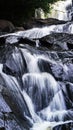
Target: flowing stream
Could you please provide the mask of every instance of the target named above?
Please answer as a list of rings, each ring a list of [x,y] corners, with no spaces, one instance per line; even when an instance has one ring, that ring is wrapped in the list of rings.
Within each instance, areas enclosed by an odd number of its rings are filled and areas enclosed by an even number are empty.
[[[12,111],[13,111],[19,122],[21,126],[22,130],[62,130],[64,129],[73,130],[73,78],[73,64],[71,60],[69,61],[69,58],[64,58],[61,57],[66,55],[62,54],[63,53],[67,51],[58,51],[50,50],[45,48],[35,46],[31,46],[27,44],[22,44],[22,43],[17,46],[15,44],[11,44],[18,41],[18,38],[22,37],[24,38],[26,37],[36,39],[40,38],[49,34],[53,31],[58,33],[62,32],[72,34],[73,32],[73,25],[72,21],[71,24],[69,21],[69,23],[61,25],[53,25],[48,27],[38,28],[33,28],[33,29],[22,32],[21,32],[5,35],[6,38],[7,36],[6,43],[7,43],[4,49],[5,52],[0,56],[0,84],[2,87],[2,93],[3,97],[10,107]],[[69,50],[70,51],[68,55],[73,51]],[[71,58],[73,58],[73,53],[72,53]],[[63,128],[62,129],[62,124],[65,127]],[[67,124],[66,128],[64,125]],[[67,59],[68,61],[64,61]],[[5,36],[0,36],[3,37]]]

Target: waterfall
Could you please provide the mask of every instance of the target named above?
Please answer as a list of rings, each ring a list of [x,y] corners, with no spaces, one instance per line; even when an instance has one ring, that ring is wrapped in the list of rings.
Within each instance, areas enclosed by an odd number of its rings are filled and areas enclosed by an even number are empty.
[[[70,125],[70,123],[73,123],[73,98],[72,100],[73,88],[73,61],[66,62],[70,59],[68,57],[73,58],[73,54],[72,50],[67,50],[67,54],[66,55],[66,50],[60,51],[62,50],[49,49],[45,49],[41,47],[41,44],[39,44],[39,37],[41,40],[41,37],[48,35],[51,33],[53,36],[57,31],[57,35],[59,33],[63,33],[67,34],[67,33],[71,34],[72,37],[73,33],[73,23],[71,22],[70,22],[65,24],[59,25],[52,25],[48,27],[39,28],[35,28],[25,31],[4,35],[6,38],[5,52],[3,57],[0,58],[2,58],[0,64],[0,86],[2,86],[2,90],[1,91],[3,97],[8,104],[18,120],[19,124],[21,124],[22,128],[22,130],[26,129],[27,130],[57,130],[62,125]],[[34,40],[37,39],[38,41],[38,46],[31,46],[27,44],[21,44],[23,43],[17,44],[11,44],[13,43],[17,43],[21,37],[22,37],[25,41],[25,37],[30,38],[30,40]],[[54,39],[55,43],[53,45],[54,47],[57,43]],[[64,49],[65,46],[61,47]],[[49,45],[51,43],[48,43],[48,47]],[[51,32],[55,32],[54,34]]]
[[[53,3],[55,4],[53,4],[49,6],[53,9],[51,9],[51,13],[48,14],[48,18],[49,17],[55,18],[61,20],[70,21],[71,20],[72,6],[72,0],[62,0],[64,1],[61,0],[60,1]]]

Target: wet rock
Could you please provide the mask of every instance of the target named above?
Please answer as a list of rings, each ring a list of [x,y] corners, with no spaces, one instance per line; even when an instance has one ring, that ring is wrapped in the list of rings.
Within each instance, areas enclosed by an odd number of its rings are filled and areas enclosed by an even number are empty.
[[[20,38],[18,42],[19,43],[27,44],[32,46],[36,46],[36,44],[35,40],[34,40],[27,38]]]
[[[25,59],[21,51],[16,47],[14,47],[14,50],[12,47],[12,51],[10,48],[10,54],[8,54],[8,55],[4,62],[5,62],[3,65],[3,72],[10,75],[18,77],[19,76],[23,76],[21,75],[27,72],[27,68],[26,64]]]
[[[64,61],[64,62],[69,62],[71,58],[72,61],[73,57],[73,50],[69,51],[71,50],[67,51],[57,51],[57,53],[60,59]],[[66,60],[64,60],[64,59],[65,59]]]
[[[0,130],[5,130],[5,127],[1,127]]]
[[[53,63],[52,59],[51,61],[46,59],[44,60],[40,59],[42,60],[38,60],[38,65],[40,69],[41,72],[47,72],[53,75],[56,79],[57,80],[63,81],[68,80],[69,80],[68,73],[65,72],[65,68],[64,68],[62,63],[61,62],[57,63],[55,62]]]
[[[0,112],[3,113],[7,113],[11,112],[11,109],[10,108],[5,101],[0,92]]]
[[[35,19],[36,22],[47,26],[48,24],[49,26],[52,25],[63,24],[67,23],[65,21],[56,19],[54,18],[49,18],[45,19]]]
[[[3,35],[1,36],[0,37],[0,46],[2,46],[8,44],[17,44],[15,45],[22,44],[28,44],[32,46],[36,46],[36,40],[34,39],[33,41],[33,39],[21,36],[11,35]]]
[[[38,65],[40,69],[41,72],[48,72],[52,74],[51,65],[51,63],[50,62],[45,60],[39,59],[38,61]]]
[[[60,125],[54,127],[53,130],[72,130],[73,128],[73,123],[72,122],[68,122],[70,123],[67,123]]]
[[[67,45],[70,50],[73,49],[73,45],[72,42],[73,44],[73,40],[71,43],[67,43]]]
[[[0,130],[5,130],[5,127],[1,127]]]
[[[73,102],[73,83],[68,82],[67,84],[66,82],[66,87],[68,96],[71,101]]]
[[[5,44],[5,37],[0,37],[0,46]]]
[[[66,22],[65,21],[61,21],[57,19],[51,18],[47,18],[49,19],[32,19],[30,20],[26,23],[27,22],[23,23],[24,30],[25,29],[29,29],[35,27],[41,27],[53,25],[61,24],[65,24]]]
[[[5,101],[0,92],[0,130],[14,130],[12,129],[17,130],[21,130],[20,126],[17,122],[10,108]]]
[[[1,125],[1,118],[0,121],[0,130],[14,130],[12,129],[17,130],[22,130],[20,126],[16,121],[14,117],[15,116],[8,113],[4,115],[3,115],[2,119],[3,125]]]
[[[61,50],[66,50],[73,49],[73,35],[72,34],[60,33],[53,33],[49,35],[44,37],[39,40],[41,44],[41,46],[44,46],[53,50],[58,50],[56,51]]]

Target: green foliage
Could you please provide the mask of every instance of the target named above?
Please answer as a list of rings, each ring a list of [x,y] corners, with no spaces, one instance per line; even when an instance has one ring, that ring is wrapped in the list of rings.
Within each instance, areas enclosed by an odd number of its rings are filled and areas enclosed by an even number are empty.
[[[18,22],[24,20],[22,19],[27,19],[31,17],[35,17],[34,16],[35,9],[41,7],[45,12],[49,12],[49,3],[53,3],[57,1],[60,1],[58,0],[0,0],[0,18],[11,20],[15,22],[18,21]]]

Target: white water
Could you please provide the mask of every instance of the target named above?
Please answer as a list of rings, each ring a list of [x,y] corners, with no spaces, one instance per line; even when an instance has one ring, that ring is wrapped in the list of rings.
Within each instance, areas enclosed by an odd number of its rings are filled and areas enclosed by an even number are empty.
[[[57,2],[55,2],[55,3],[51,5],[51,9],[52,7],[50,14],[49,12],[48,17],[55,18],[60,20],[64,20],[67,21],[71,20],[71,16],[72,6],[72,0],[62,0],[64,1],[61,0]]]
[[[35,73],[33,72],[39,73],[40,71],[37,64],[37,58],[35,54],[34,55],[29,52],[29,51],[25,49],[21,49],[21,51],[23,54],[25,58],[27,66],[29,73],[32,73],[30,72]]]
[[[64,118],[64,116],[68,114],[68,110],[67,112],[66,108],[63,95],[61,88],[59,84],[56,80],[50,73],[42,72],[41,73],[39,66],[38,67],[38,62],[41,58],[42,59],[49,62],[49,63],[58,64],[52,58],[52,60],[47,56],[49,55],[42,55],[33,53],[29,53],[32,52],[28,50],[24,48],[25,49],[20,49],[22,52],[26,62],[28,70],[28,73],[24,74],[23,73],[22,79],[23,85],[23,89],[22,91],[21,87],[17,81],[18,80],[14,77],[7,75],[6,74],[2,72],[3,66],[1,63],[0,68],[0,84],[7,86],[8,90],[10,90],[14,92],[15,93],[21,93],[26,103],[27,107],[28,108],[31,115],[32,119],[28,116],[26,114],[24,109],[24,116],[26,116],[28,120],[34,124],[32,128],[29,129],[32,130],[47,130],[45,129],[51,130],[54,126],[59,124],[60,123],[64,123],[66,122],[62,122]],[[41,106],[42,105],[44,100],[46,101],[47,105],[44,109],[43,106],[41,111],[40,109],[37,113],[36,110],[36,105],[39,110],[39,106]],[[19,62],[18,59],[17,55],[15,55],[17,56],[13,55],[14,60]],[[42,102],[42,96],[43,92],[45,94],[45,98]],[[37,98],[36,102],[38,100],[39,104],[36,104],[35,99],[35,97],[37,95],[36,99]],[[35,93],[35,95],[33,92],[34,88],[38,90]],[[66,66],[64,67],[65,71],[67,71],[67,67]],[[55,119],[57,118],[59,122],[56,122]],[[50,101],[47,99],[49,95],[50,99]],[[17,50],[16,53],[17,54]],[[39,101],[38,99],[39,98]]]
[[[33,128],[29,129],[32,130],[53,130],[53,127],[64,124],[71,122],[73,121],[64,121],[66,122],[59,121],[61,122],[50,122],[52,123],[48,122],[43,122],[39,124],[39,123],[34,124]]]
[[[7,37],[6,40],[7,43],[12,43],[10,44],[15,43],[18,41],[18,38],[22,38],[20,37],[25,38],[27,38],[25,37],[32,39],[37,39],[43,37],[52,33],[56,33],[54,32],[59,33],[66,33],[73,34],[73,22],[69,22],[65,24],[55,25],[53,25],[40,28],[33,28],[25,31],[21,31],[14,33],[10,34],[2,35],[0,37],[5,37],[3,36]],[[37,44],[38,47],[38,40],[36,44]]]
[[[28,109],[32,118],[32,119],[28,116],[26,115],[25,111],[25,109],[23,113],[32,124],[34,124],[32,128],[29,130],[45,130],[47,129],[52,130],[53,126],[57,125],[59,123],[66,123],[61,121],[65,120],[64,119],[65,115],[68,115],[68,110],[67,112],[66,107],[62,90],[60,85],[53,76],[49,73],[45,72],[41,72],[39,66],[38,67],[38,62],[39,60],[43,60],[49,62],[50,64],[57,65],[57,66],[60,65],[65,72],[65,74],[68,70],[67,66],[62,64],[61,61],[56,62],[47,55],[42,54],[42,55],[38,53],[36,54],[32,49],[32,51],[25,48],[20,48],[21,53],[22,51],[23,56],[25,59],[27,65],[28,71],[28,73],[22,75],[23,89],[21,89],[21,87],[19,84],[19,83],[16,78],[5,74],[5,73],[2,72],[3,66],[1,63],[0,68],[0,84],[4,85],[5,84],[9,90],[13,91],[15,93],[21,93],[26,103]],[[23,63],[22,61],[23,59],[19,61],[19,50],[18,52],[16,47],[15,49],[17,51],[13,51],[12,55],[13,59],[9,59],[12,60],[17,61],[17,63],[21,62],[22,65]],[[46,103],[45,106],[45,107],[40,108],[43,104],[44,101]],[[43,100],[42,99],[42,95],[44,95],[45,96]],[[58,122],[55,121],[57,117],[58,121]],[[43,67],[43,62],[42,65]],[[33,91],[36,90],[38,91]],[[36,95],[36,99],[35,97]],[[48,98],[49,96],[49,100]]]
[[[47,84],[49,91],[51,88],[53,93],[54,91],[54,93],[58,91],[59,89],[59,87],[56,81],[53,77],[53,76],[47,73],[42,73],[38,74],[34,73],[30,74],[24,74],[22,78],[25,85],[25,82],[29,83],[27,82],[30,81],[31,83],[32,88],[35,83],[38,85],[39,89],[41,89],[42,92],[42,89],[47,89],[45,88],[46,86],[46,81],[48,85]]]
[[[34,107],[31,99],[23,89],[22,94],[27,104],[27,106],[29,108],[31,115],[34,122],[41,122],[41,118],[35,113]],[[27,114],[24,112],[24,117]],[[26,117],[30,119],[29,117]],[[32,120],[31,121],[32,121]],[[33,123],[33,122],[32,123]]]
[[[22,105],[21,109],[22,113],[33,125],[33,127],[29,129],[32,130],[52,130],[53,127],[57,125],[71,122],[73,121],[64,121],[65,116],[69,114],[65,102],[63,91],[62,92],[63,83],[59,83],[54,77],[53,75],[48,72],[42,72],[40,66],[39,68],[38,62],[41,60],[48,62],[50,64],[52,64],[52,68],[53,72],[56,75],[61,77],[60,72],[61,71],[60,68],[63,70],[67,77],[69,69],[67,65],[65,65],[60,61],[56,61],[46,54],[42,54],[35,50],[31,48],[30,49],[26,48],[20,48],[18,52],[18,50],[16,46],[14,52],[13,50],[12,57],[7,57],[10,58],[6,61],[6,65],[8,64],[10,66],[6,66],[8,67],[12,69],[12,64],[9,63],[13,61],[12,60],[16,61],[14,62],[21,72],[21,69],[23,69],[23,59],[24,58],[26,63],[27,69],[28,70],[27,73],[22,73],[21,78],[22,84],[19,84],[19,80],[17,78],[4,73],[2,70],[4,65],[0,64],[0,85],[4,86],[10,92],[12,91],[16,97],[17,100],[17,98],[20,99],[20,97],[25,104],[26,102],[26,108],[25,107],[25,106],[18,102],[19,104],[17,105],[21,106]],[[72,33],[73,35],[73,23],[66,23],[68,24],[58,25],[54,25],[47,27],[39,28],[35,28],[25,31],[23,31],[16,33],[5,35],[7,36],[13,36],[11,40],[10,37],[7,38],[7,42],[8,42],[12,43],[17,41],[18,37],[23,37],[23,38],[27,37],[35,39],[40,38],[49,34],[53,32],[57,32]],[[31,118],[25,111],[25,109],[28,108]],[[21,51],[23,56],[21,60],[21,56],[20,53]],[[22,67],[19,68],[18,65],[21,65]],[[43,67],[43,63],[42,61],[42,65]],[[22,107],[24,106],[24,110]],[[65,76],[62,77],[65,78]],[[17,101],[13,102],[16,103],[16,102]],[[38,42],[37,45],[38,47]],[[54,70],[53,68],[54,65]]]
[[[24,38],[27,37],[27,38],[36,39],[43,37],[50,34],[51,33],[55,32],[62,33],[60,32],[66,33],[73,34],[73,22],[70,22],[66,24],[57,25],[53,25],[41,28],[36,28],[30,29],[26,31],[21,31],[11,35],[20,36]],[[13,36],[13,40],[11,40],[11,43],[14,39],[15,40]],[[8,40],[10,40],[9,38]]]

